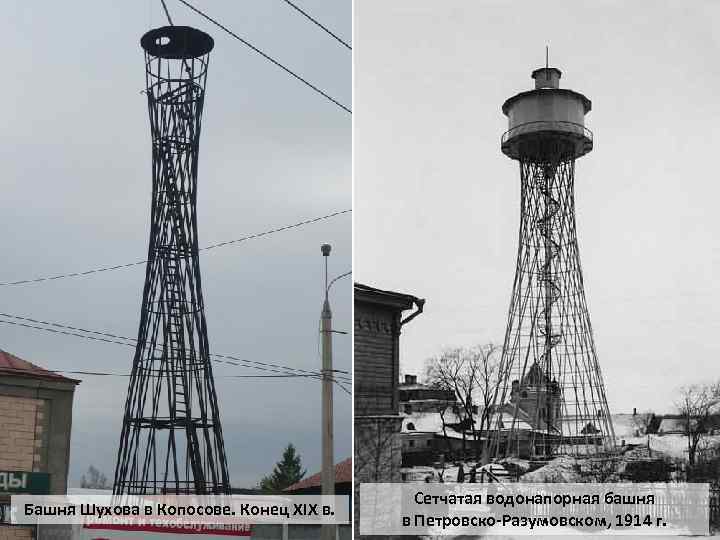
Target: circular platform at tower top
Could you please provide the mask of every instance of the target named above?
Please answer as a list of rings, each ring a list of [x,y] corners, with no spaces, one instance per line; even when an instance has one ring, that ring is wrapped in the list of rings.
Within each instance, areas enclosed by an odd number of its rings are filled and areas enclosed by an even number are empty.
[[[593,134],[585,127],[584,118],[591,109],[591,102],[586,96],[572,90],[559,88],[560,70],[556,68],[540,68],[532,72],[532,77],[535,81],[535,89],[519,93],[505,101],[501,109],[508,118],[508,129],[501,138],[501,148],[503,153],[512,159],[542,159],[548,146],[556,144],[562,147],[564,157],[576,159],[591,151],[593,147]]]
[[[143,49],[152,56],[167,59],[190,59],[204,56],[214,48],[214,41],[212,37],[203,31],[188,26],[165,26],[153,29],[143,35],[140,42]]]

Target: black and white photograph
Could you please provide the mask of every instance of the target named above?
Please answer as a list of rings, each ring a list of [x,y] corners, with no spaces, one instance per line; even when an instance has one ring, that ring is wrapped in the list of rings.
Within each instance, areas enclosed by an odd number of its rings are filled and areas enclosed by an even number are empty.
[[[710,482],[710,527],[719,527],[720,435],[720,286],[716,277],[720,267],[715,156],[719,138],[718,2],[601,2],[399,1],[364,0],[355,2],[354,131],[354,194],[355,312],[354,373],[356,493],[362,483]]]

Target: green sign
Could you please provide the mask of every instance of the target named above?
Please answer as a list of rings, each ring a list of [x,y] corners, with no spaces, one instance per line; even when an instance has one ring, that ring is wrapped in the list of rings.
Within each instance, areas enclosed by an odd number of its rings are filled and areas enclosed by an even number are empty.
[[[46,473],[15,471],[0,471],[0,493],[15,493],[38,494],[49,494],[49,483],[50,475]]]

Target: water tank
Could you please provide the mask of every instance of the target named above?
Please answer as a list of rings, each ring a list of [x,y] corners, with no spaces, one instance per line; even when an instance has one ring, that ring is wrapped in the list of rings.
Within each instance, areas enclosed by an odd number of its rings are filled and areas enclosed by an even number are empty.
[[[566,147],[566,157],[574,159],[591,151],[593,144],[592,134],[585,126],[584,116],[591,110],[591,102],[586,96],[572,90],[559,88],[561,72],[558,68],[540,68],[532,72],[532,77],[535,81],[535,89],[519,93],[505,101],[501,109],[508,118],[508,131],[502,136],[501,147],[504,154],[513,159],[535,159],[544,153],[540,147],[549,144],[560,144]]]

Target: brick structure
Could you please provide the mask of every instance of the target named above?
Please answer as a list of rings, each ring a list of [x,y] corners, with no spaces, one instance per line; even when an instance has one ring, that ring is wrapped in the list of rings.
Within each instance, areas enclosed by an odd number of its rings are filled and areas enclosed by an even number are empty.
[[[40,491],[32,487],[32,479],[24,492],[39,494],[65,494],[67,489],[72,411],[72,403],[75,386],[80,382],[46,370],[0,349],[0,473],[8,474],[19,473],[38,473],[43,482]],[[35,536],[35,528],[0,525],[0,540],[29,540]],[[11,486],[0,486],[0,505],[9,505]]]
[[[403,420],[399,413],[398,385],[399,377],[399,340],[402,326],[422,312],[425,301],[411,295],[382,290],[356,283],[354,289],[354,383],[353,394],[355,414],[354,422],[355,452],[354,466],[355,476],[355,500],[359,502],[359,485],[364,482],[399,482],[402,454],[399,434]],[[359,538],[359,507],[355,504],[355,535]],[[415,311],[406,318],[401,315],[414,307]]]
[[[0,395],[0,433],[6,434],[0,440],[0,470],[7,471],[40,471],[46,464],[46,458],[41,451],[47,447],[47,417],[44,400],[24,397]]]

